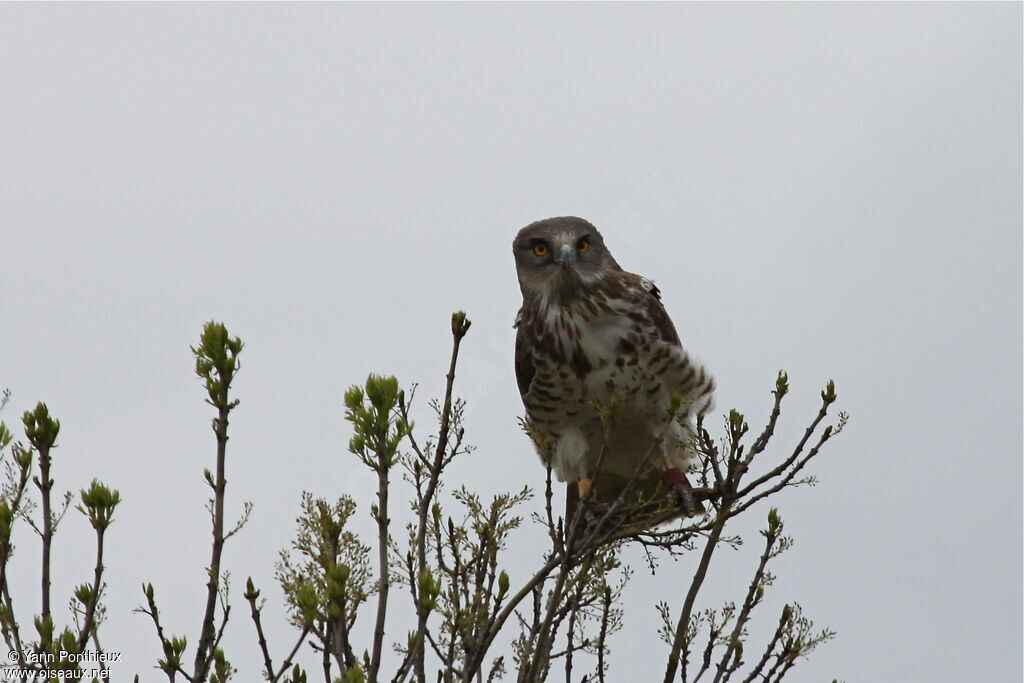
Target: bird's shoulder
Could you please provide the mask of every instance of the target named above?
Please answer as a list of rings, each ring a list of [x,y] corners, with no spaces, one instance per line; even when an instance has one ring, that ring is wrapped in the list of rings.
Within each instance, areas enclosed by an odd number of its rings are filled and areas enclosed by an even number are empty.
[[[619,280],[625,290],[624,294],[637,306],[639,315],[657,331],[658,337],[667,342],[676,345],[680,344],[678,334],[662,300],[662,292],[652,279],[633,273],[622,271],[619,275]]]
[[[638,274],[619,269],[610,273],[602,283],[602,294],[624,298],[636,298],[641,300],[651,297],[657,300],[661,301],[661,291],[652,279]]]

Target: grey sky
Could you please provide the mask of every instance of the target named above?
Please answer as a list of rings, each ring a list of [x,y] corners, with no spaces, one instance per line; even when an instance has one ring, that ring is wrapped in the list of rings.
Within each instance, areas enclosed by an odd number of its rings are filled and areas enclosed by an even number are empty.
[[[622,267],[655,279],[684,340],[719,377],[718,409],[740,408],[755,427],[766,416],[774,373],[785,367],[793,385],[776,445],[790,444],[816,409],[819,389],[832,377],[851,424],[815,466],[819,486],[787,492],[776,501],[797,544],[775,567],[779,578],[753,631],[763,639],[780,604],[793,600],[840,636],[795,670],[794,681],[1012,681],[1021,679],[1021,182],[1021,4],[456,5],[0,5],[0,317],[0,384],[15,392],[5,422],[44,399],[63,423],[56,467],[57,489],[78,489],[95,476],[120,489],[125,500],[110,534],[107,648],[126,653],[117,678],[156,680],[157,642],[145,617],[131,614],[144,580],[154,582],[170,631],[196,638],[209,545],[202,469],[213,465],[209,414],[187,352],[203,322],[216,317],[246,341],[229,457],[229,507],[255,502],[253,521],[227,548],[236,608],[225,645],[244,682],[258,680],[258,650],[240,595],[247,574],[263,587],[276,657],[292,642],[272,575],[276,553],[291,539],[301,491],[357,497],[367,531],[370,481],[346,452],[341,392],[374,370],[420,384],[421,406],[442,387],[451,310],[466,309],[473,321],[457,386],[469,403],[468,436],[478,447],[455,477],[488,493],[542,482],[542,470],[514,419],[522,412],[512,373],[512,320],[520,299],[509,246],[517,228],[537,218],[575,213],[596,223]],[[679,602],[695,559],[685,558],[650,577],[637,561],[625,630],[613,641],[614,680],[651,680],[664,669],[653,601]],[[58,538],[57,596],[89,577],[92,549],[86,522],[72,513]],[[741,598],[758,544],[752,536],[745,549],[716,558],[702,608]],[[12,577],[23,615],[37,603],[35,544],[23,533]],[[536,536],[525,534],[509,554],[521,581],[535,555]]]

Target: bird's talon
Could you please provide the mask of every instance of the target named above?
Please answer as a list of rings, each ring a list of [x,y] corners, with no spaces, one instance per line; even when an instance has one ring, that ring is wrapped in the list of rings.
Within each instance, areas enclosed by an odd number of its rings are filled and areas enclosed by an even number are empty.
[[[693,517],[705,512],[705,507],[696,499],[690,486],[681,481],[670,485],[669,490],[677,505],[687,517]]]

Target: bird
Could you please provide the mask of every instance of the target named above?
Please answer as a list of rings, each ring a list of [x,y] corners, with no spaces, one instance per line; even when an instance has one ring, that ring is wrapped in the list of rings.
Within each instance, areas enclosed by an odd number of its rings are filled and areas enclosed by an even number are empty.
[[[582,501],[608,506],[621,497],[626,509],[670,497],[682,516],[695,516],[706,510],[694,496],[685,472],[695,461],[695,418],[713,409],[715,381],[708,369],[684,348],[653,280],[621,269],[597,228],[582,217],[566,216],[536,221],[519,230],[512,244],[522,303],[515,319],[515,371],[520,395],[526,411],[523,423],[545,465],[549,465],[558,481],[567,482],[566,520],[571,519]]]

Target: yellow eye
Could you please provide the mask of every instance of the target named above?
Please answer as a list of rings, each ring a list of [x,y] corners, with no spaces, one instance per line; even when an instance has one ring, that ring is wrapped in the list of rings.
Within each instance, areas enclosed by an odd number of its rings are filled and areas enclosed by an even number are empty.
[[[577,249],[580,253],[584,253],[588,252],[590,247],[589,242],[585,237],[579,241],[577,245]]]
[[[533,248],[533,252],[536,256],[541,257],[548,255],[549,250],[548,246],[543,243],[537,243]]]

